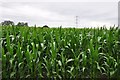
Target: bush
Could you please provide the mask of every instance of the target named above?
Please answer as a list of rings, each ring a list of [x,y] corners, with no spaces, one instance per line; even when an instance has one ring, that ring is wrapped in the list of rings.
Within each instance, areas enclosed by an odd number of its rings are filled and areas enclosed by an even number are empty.
[[[43,28],[50,28],[46,25],[44,25]]]

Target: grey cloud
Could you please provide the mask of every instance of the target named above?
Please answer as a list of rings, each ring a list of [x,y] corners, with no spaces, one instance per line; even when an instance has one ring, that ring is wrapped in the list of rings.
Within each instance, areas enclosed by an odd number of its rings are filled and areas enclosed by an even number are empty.
[[[104,22],[108,22],[112,24],[117,24],[117,3],[113,2],[77,2],[71,2],[73,3],[67,2],[59,2],[61,3],[53,2],[40,2],[36,3],[32,2],[20,2],[22,3],[14,2],[6,2],[1,5],[0,4],[0,8],[5,9],[2,11],[6,11],[6,14],[5,12],[1,12],[4,14],[1,16],[3,20],[9,18],[14,20],[17,21],[21,20],[22,21],[26,21],[31,22],[32,26],[34,24],[40,24],[40,25],[45,23],[49,23],[55,25],[55,24],[58,25],[63,23],[64,25],[65,23],[68,24],[73,25],[75,20],[75,16],[79,16],[79,20],[82,22],[83,21],[88,21],[92,22],[93,21]],[[39,17],[40,14],[41,16],[41,13],[37,13],[37,15],[31,16],[30,13],[24,14],[24,12],[18,12],[18,8],[25,8],[22,6],[27,6],[37,10],[45,10],[51,13],[54,13],[56,14],[56,18],[54,18],[54,14],[52,16],[48,16],[48,18],[43,17]],[[31,13],[35,13],[33,11],[31,8]],[[82,24],[80,25],[84,25],[86,24],[85,22]],[[25,13],[27,12],[24,9]],[[74,21],[73,22],[73,23],[70,22]],[[64,17],[59,17],[62,16]],[[64,19],[59,19],[62,18]],[[57,16],[58,14],[58,18]]]
[[[78,15],[81,19],[91,19],[98,20],[96,19],[104,20],[108,20],[108,19],[113,17],[115,19],[116,19],[115,17],[117,17],[117,11],[116,13],[117,9],[117,4],[113,2],[107,2],[109,3],[101,2],[102,3],[96,2],[91,3],[89,2],[85,2],[87,3],[83,2],[75,3],[76,2],[72,3],[66,3],[68,2],[64,3],[66,2],[62,3],[40,3],[37,5],[35,4],[36,6],[35,7],[40,7],[44,9],[46,9],[50,11],[56,12],[63,15],[68,16],[74,16]],[[34,2],[33,5],[34,6]]]

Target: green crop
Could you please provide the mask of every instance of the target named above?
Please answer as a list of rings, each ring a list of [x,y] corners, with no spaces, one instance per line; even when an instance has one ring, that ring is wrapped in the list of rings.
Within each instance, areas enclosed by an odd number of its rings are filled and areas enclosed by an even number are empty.
[[[47,28],[41,29],[43,28],[25,27],[13,27],[5,26],[7,27],[2,27],[2,36],[1,40],[2,48],[2,77],[7,79],[12,78],[17,78],[15,79],[24,78],[31,78],[40,79],[45,78],[56,79],[63,79],[63,80],[68,78],[71,79],[82,78],[80,79],[87,78],[93,79],[98,78],[102,79],[104,78],[109,79],[116,78],[120,79],[120,30],[117,26],[117,28],[112,28],[108,29],[104,27],[105,28],[86,28],[82,29],[68,28]]]
[[[2,79],[2,45],[0,42],[0,75],[0,79]],[[0,40],[1,43],[2,34],[2,27],[0,27]]]

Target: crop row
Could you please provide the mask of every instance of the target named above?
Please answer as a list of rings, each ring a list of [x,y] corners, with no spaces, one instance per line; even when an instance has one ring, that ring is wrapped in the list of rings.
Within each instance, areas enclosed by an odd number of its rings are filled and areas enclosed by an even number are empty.
[[[13,27],[5,26],[7,27],[2,27],[2,36],[1,40],[2,48],[2,77],[7,79],[12,78],[18,78],[16,79],[23,78],[37,78],[35,79],[44,78],[64,79],[69,78],[69,79],[78,78],[92,78],[90,79],[98,78],[102,79],[105,78],[109,79],[113,78],[117,78],[120,79],[119,74],[120,76],[120,29],[118,28],[110,28],[109,30],[105,28],[93,28],[95,29],[89,28],[80,29],[70,28],[45,28],[45,29],[29,27]]]

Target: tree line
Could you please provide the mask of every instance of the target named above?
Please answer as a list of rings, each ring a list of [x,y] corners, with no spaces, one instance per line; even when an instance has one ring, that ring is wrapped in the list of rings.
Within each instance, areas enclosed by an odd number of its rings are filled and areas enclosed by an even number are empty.
[[[28,26],[28,23],[26,22],[18,22],[17,25],[14,25],[16,24],[12,21],[8,20],[9,21],[5,21],[1,22],[1,26],[24,26]]]
[[[12,21],[9,20],[1,22],[1,26],[19,26],[24,27],[28,27],[28,23],[26,22],[19,22],[15,25],[16,24]],[[46,25],[44,25],[43,28],[50,28]],[[35,26],[36,28],[36,25]]]

